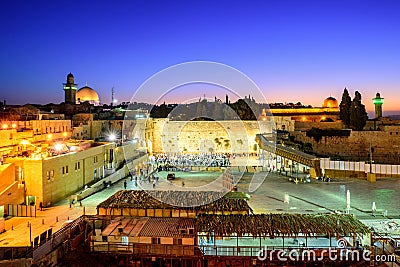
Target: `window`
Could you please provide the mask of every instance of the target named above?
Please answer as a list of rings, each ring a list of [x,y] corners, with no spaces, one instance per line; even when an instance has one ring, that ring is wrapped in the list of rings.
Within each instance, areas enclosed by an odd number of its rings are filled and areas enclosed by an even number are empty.
[[[48,171],[47,170],[46,175],[47,180],[51,179],[50,178],[50,172]]]
[[[94,156],[94,163],[97,163],[98,161],[98,156]]]
[[[68,166],[64,166],[66,167],[62,167],[62,174],[68,174]]]
[[[190,235],[193,235],[194,233],[194,229],[193,228],[189,228],[188,230]]]
[[[80,162],[78,161],[79,162],[75,162],[75,170],[80,170]]]
[[[182,239],[180,238],[174,238],[173,243],[175,245],[182,245]]]
[[[182,234],[187,234],[187,230],[185,229],[179,229],[179,233]]]
[[[102,240],[103,242],[107,242],[107,236],[102,236]]]
[[[54,178],[54,170],[51,170],[50,173],[50,177],[53,178]]]
[[[161,244],[161,241],[160,243],[161,239],[159,238],[154,238],[153,236],[152,240],[152,244]]]

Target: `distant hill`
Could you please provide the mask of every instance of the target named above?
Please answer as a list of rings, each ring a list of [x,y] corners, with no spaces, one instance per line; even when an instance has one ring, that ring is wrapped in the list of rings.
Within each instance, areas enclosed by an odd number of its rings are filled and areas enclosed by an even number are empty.
[[[400,115],[389,115],[384,117],[387,117],[393,120],[400,120]]]

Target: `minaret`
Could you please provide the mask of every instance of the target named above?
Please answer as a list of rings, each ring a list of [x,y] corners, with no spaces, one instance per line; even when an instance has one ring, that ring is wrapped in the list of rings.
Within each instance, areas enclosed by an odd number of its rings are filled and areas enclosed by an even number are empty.
[[[77,84],[74,83],[74,76],[70,72],[67,76],[67,82],[63,84],[64,86],[63,88],[65,92],[65,103],[74,104],[76,103],[76,96]]]
[[[378,119],[382,117],[382,105],[384,102],[384,98],[381,98],[380,95],[379,91],[374,99],[373,97],[373,102],[375,106],[375,119]]]

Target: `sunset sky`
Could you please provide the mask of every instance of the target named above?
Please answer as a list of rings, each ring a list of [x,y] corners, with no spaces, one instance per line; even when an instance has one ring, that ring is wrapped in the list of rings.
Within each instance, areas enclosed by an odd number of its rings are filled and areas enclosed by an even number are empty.
[[[98,92],[103,103],[109,103],[111,98],[111,88],[115,87],[115,96],[120,101],[129,101],[137,88],[151,76],[167,67],[184,62],[198,60],[219,62],[233,67],[247,75],[260,87],[268,102],[300,102],[320,107],[325,97],[334,96],[340,101],[343,90],[346,86],[353,98],[355,89],[361,92],[364,103],[369,111],[373,110],[372,99],[378,90],[385,99],[384,114],[400,113],[400,83],[400,1],[343,1],[337,0],[297,1],[273,0],[259,1],[138,1],[24,1],[17,0],[2,2],[0,57],[0,99],[6,99],[8,104],[43,103],[64,101],[62,85],[71,71],[80,87],[87,83]],[[172,100],[177,102],[206,95],[213,99],[213,90],[178,90]],[[218,92],[220,98],[224,98],[225,92]]]

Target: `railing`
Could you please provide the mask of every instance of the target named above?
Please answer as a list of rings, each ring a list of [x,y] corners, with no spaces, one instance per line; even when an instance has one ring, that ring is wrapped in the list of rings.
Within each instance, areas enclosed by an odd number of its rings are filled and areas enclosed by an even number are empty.
[[[353,247],[339,248],[341,247],[326,247],[320,246],[316,247],[284,246],[286,247],[280,246],[224,246],[204,245],[200,245],[199,248],[202,252],[204,256],[241,256],[256,257],[264,255],[268,255],[275,258],[278,253],[282,256],[289,253],[294,253],[297,255],[302,255],[304,251],[312,251],[316,256],[320,256],[324,254],[323,251],[331,251],[334,253],[341,253],[341,251],[357,250],[357,248]],[[326,254],[327,256],[330,254]]]
[[[23,217],[36,217],[36,207],[33,205],[28,205],[12,204],[8,204],[8,215],[12,216]]]
[[[10,260],[22,258],[32,258],[32,248],[30,247],[0,247],[0,260]]]
[[[91,252],[104,253],[114,253],[116,252],[121,253],[125,253],[143,255],[158,255],[181,256],[195,256],[195,246],[191,245],[175,245],[153,244],[135,244],[131,243],[127,244],[114,242],[100,242],[92,241],[91,248]]]
[[[36,262],[59,246],[63,244],[66,241],[71,239],[72,238],[71,233],[76,231],[79,227],[81,223],[85,220],[85,216],[81,216],[69,224],[65,226],[58,231],[53,234],[46,242],[33,249],[33,261]]]
[[[223,256],[246,257],[256,257],[264,255],[268,255],[270,257],[277,257],[277,255],[284,256],[296,252],[296,255],[310,254],[315,257],[324,257],[324,254],[329,255],[326,251],[331,251],[331,253],[343,254],[351,250],[358,250],[354,247],[338,248],[340,247],[302,247],[296,246],[292,247],[272,246],[225,246],[203,245],[198,246],[188,245],[175,245],[153,244],[135,244],[131,243],[127,244],[114,242],[106,242],[92,241],[91,246],[91,251],[94,253],[123,253],[141,255],[159,255],[180,256]],[[197,252],[195,251],[201,251],[201,255]]]

